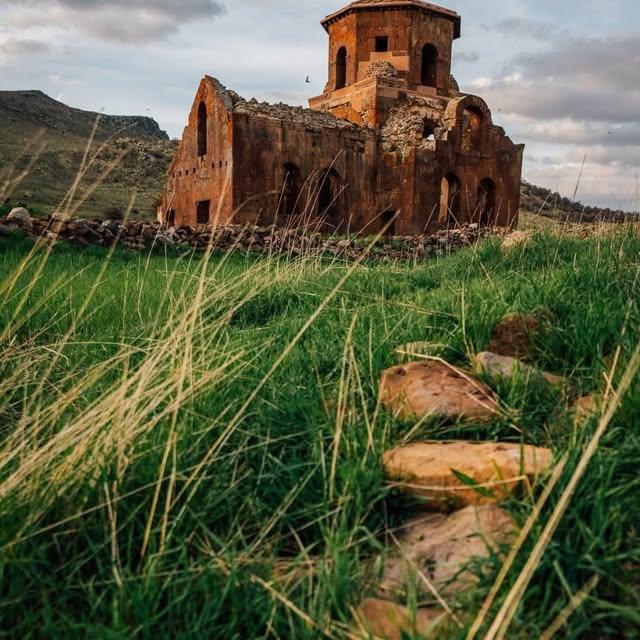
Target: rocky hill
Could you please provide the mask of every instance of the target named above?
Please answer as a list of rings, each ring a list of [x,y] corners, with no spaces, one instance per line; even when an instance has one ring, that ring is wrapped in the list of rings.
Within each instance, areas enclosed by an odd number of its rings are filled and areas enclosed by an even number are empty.
[[[137,116],[112,116],[71,108],[38,91],[0,92],[0,123],[2,130],[0,141],[0,178],[11,170],[14,177],[29,166],[27,175],[9,196],[9,206],[21,204],[43,217],[55,211],[74,182],[82,161],[87,143],[98,121],[90,156],[92,161],[77,190],[77,198],[83,198],[96,184],[107,169],[113,165],[112,171],[86,200],[80,211],[86,217],[112,217],[125,210],[135,189],[134,217],[153,218],[155,205],[163,187],[166,170],[175,152],[176,145],[152,118]]]
[[[548,189],[523,182],[522,189],[521,210],[560,221],[576,223],[582,222],[586,223],[597,222],[624,222],[628,220],[637,220],[637,216],[623,211],[585,205],[580,202],[574,201]]]

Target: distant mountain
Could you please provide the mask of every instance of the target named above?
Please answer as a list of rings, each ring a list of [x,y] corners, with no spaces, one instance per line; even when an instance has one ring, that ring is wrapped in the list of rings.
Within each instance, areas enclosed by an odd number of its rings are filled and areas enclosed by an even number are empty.
[[[134,206],[136,216],[142,218],[154,217],[155,206],[163,188],[167,169],[175,152],[176,145],[152,118],[140,116],[111,116],[72,108],[51,98],[40,91],[0,91],[0,172],[12,166],[14,175],[34,161],[27,175],[10,197],[9,206],[22,204],[43,215],[53,213],[75,180],[87,143],[97,122],[92,155],[102,148],[83,178],[76,196],[80,198],[94,186],[104,172],[121,154],[126,154],[110,174],[81,207],[77,214],[89,217],[111,216],[125,210],[134,190],[138,193]],[[37,155],[41,144],[45,148]]]
[[[3,134],[7,133],[14,138],[13,142],[23,142],[25,134],[35,133],[38,129],[43,128],[53,135],[87,139],[99,117],[99,124],[96,134],[96,139],[101,141],[113,136],[122,137],[169,140],[167,133],[161,130],[157,122],[151,118],[140,116],[119,116],[105,115],[73,108],[53,99],[41,91],[0,91],[0,121],[3,125]]]
[[[548,189],[523,182],[521,196],[521,210],[565,222],[623,222],[630,219],[637,220],[637,216],[623,211],[586,205],[574,201]]]

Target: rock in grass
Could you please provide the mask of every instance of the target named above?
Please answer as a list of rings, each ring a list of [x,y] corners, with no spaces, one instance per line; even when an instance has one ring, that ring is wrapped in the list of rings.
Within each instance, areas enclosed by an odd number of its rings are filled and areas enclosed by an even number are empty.
[[[420,419],[428,416],[441,417],[454,421],[461,420],[483,423],[493,421],[499,412],[499,407],[488,387],[465,371],[441,361],[429,360],[390,368],[382,374],[380,396],[382,404],[396,415],[405,419]]]
[[[374,637],[386,640],[401,640],[405,637],[418,635],[422,637],[433,637],[434,632],[446,625],[446,618],[441,609],[423,608],[417,610],[415,616],[406,608],[390,601],[370,598],[364,600],[356,612],[356,620],[358,627]]]
[[[388,480],[397,484],[400,489],[410,494],[424,499],[426,507],[432,509],[461,508],[471,505],[491,504],[508,498],[526,477],[533,482],[551,466],[553,457],[549,449],[509,443],[477,443],[460,441],[449,442],[415,443],[386,452],[383,456],[383,463]]]
[[[7,216],[7,221],[11,222],[15,222],[21,226],[30,227],[32,226],[32,220],[28,210],[22,207],[18,207],[13,209]]]
[[[497,354],[527,361],[531,352],[534,338],[544,330],[548,324],[547,318],[541,313],[514,313],[505,316],[494,328],[487,351]]]
[[[408,585],[418,585],[423,596],[431,594],[418,576],[418,572],[422,572],[440,593],[452,596],[468,590],[476,584],[478,577],[469,566],[473,559],[483,559],[498,551],[499,547],[512,541],[515,526],[510,516],[495,504],[476,507],[471,506],[450,515],[435,514],[423,515],[407,523],[396,533],[399,550],[385,561],[382,589],[389,593],[404,593]]]
[[[519,246],[525,245],[530,241],[532,237],[532,233],[529,231],[514,231],[503,239],[502,245],[502,249],[507,252],[512,250]]]
[[[518,359],[489,352],[483,352],[475,356],[473,360],[474,370],[479,374],[484,374],[493,379],[498,379],[511,380],[514,376],[519,376],[532,379],[536,378],[545,380],[548,384],[556,388],[563,388],[567,383],[566,378],[549,373],[541,371],[536,368],[526,364]]]

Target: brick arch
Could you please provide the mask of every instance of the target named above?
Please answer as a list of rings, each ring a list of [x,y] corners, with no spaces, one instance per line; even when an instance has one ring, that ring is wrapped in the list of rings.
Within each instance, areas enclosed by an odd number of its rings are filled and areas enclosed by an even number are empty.
[[[482,114],[484,127],[489,127],[493,125],[491,112],[488,106],[484,100],[477,96],[467,95],[450,101],[447,106],[445,111],[444,118],[447,128],[451,129],[462,124],[465,109],[473,109]]]

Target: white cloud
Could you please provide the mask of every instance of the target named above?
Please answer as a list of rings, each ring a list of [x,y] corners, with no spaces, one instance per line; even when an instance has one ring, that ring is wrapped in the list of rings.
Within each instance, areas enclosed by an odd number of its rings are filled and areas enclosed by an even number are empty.
[[[4,23],[9,26],[29,28],[38,25],[59,28],[68,32],[79,31],[102,39],[130,43],[148,42],[164,38],[178,31],[184,24],[198,20],[205,20],[221,15],[225,9],[224,5],[214,0],[182,0],[178,3],[174,0],[3,0],[11,10]]]

